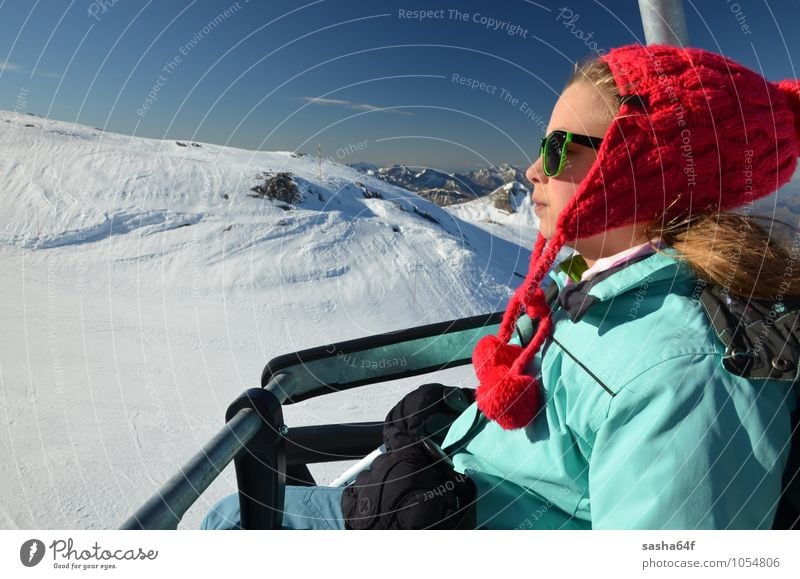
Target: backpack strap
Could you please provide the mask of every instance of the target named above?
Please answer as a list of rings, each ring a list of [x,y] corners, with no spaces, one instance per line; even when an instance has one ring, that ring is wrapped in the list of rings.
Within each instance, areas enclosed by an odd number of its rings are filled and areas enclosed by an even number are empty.
[[[778,301],[758,299],[744,299],[726,292],[723,287],[704,280],[698,280],[698,284],[703,287],[700,297],[700,301],[715,333],[724,346],[723,365],[730,372],[748,379],[789,381],[797,382],[800,377],[800,300],[796,299]]]
[[[515,329],[515,332],[520,341],[520,345],[524,348],[532,339],[538,326],[538,319],[535,323],[527,314],[523,314],[518,318]],[[546,302],[552,311],[553,304],[557,299],[559,292],[559,287],[553,280],[544,290]]]
[[[577,284],[581,282],[582,274],[588,269],[588,265],[583,257],[576,250],[569,257],[558,264],[558,268]],[[538,325],[538,320],[535,324],[526,313],[519,317],[515,328],[515,332],[520,341],[521,346],[524,348],[532,339]],[[559,286],[552,280],[544,290],[546,302],[552,311],[553,303],[557,300],[559,293]]]

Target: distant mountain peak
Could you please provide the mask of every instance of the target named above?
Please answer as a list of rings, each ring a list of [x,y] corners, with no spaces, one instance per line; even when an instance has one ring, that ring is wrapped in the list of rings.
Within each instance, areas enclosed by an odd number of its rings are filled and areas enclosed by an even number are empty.
[[[351,165],[359,170],[377,178],[412,191],[442,206],[449,206],[474,200],[492,194],[498,187],[515,182],[521,187],[531,188],[523,172],[508,163],[483,167],[467,172],[449,172],[431,167],[413,168],[396,163],[383,167],[370,166],[366,170],[357,164]]]

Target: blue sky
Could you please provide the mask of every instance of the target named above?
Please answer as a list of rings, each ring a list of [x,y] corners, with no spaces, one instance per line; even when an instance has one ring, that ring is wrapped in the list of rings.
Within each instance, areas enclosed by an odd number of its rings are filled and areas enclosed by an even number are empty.
[[[113,0],[13,0],[0,2],[0,109],[21,111],[144,137],[197,140],[251,149],[316,151],[319,143],[324,155],[346,162],[398,163],[452,170],[506,162],[523,168],[532,160],[556,98],[575,60],[599,50],[644,40],[637,0],[534,2],[523,0],[415,2],[320,0],[157,1]],[[794,29],[800,21],[800,1],[694,0],[685,4],[690,44],[723,53],[774,80],[800,76],[800,41]],[[433,10],[428,19],[414,18],[414,10]]]

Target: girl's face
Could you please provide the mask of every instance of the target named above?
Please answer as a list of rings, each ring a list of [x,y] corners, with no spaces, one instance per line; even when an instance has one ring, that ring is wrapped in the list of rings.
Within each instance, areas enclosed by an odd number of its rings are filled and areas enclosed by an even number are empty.
[[[547,240],[555,233],[557,218],[576,191],[581,182],[588,174],[597,156],[595,151],[592,147],[571,143],[567,146],[567,155],[563,171],[559,176],[549,177],[544,173],[541,156],[526,170],[526,175],[533,185],[532,199],[535,205],[534,211],[540,222],[540,231]],[[569,86],[564,90],[553,109],[546,133],[559,129],[579,134],[602,138],[613,120],[614,113],[610,106],[610,102],[599,93],[598,89],[589,84],[579,82]],[[575,249],[582,253],[576,244]]]

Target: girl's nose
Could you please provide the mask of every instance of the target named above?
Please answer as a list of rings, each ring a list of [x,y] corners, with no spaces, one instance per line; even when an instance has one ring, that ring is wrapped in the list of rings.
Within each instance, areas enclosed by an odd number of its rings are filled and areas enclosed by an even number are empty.
[[[536,161],[526,170],[525,174],[527,178],[531,183],[535,185],[540,183],[547,178],[543,171],[542,160],[541,156],[536,159]]]

